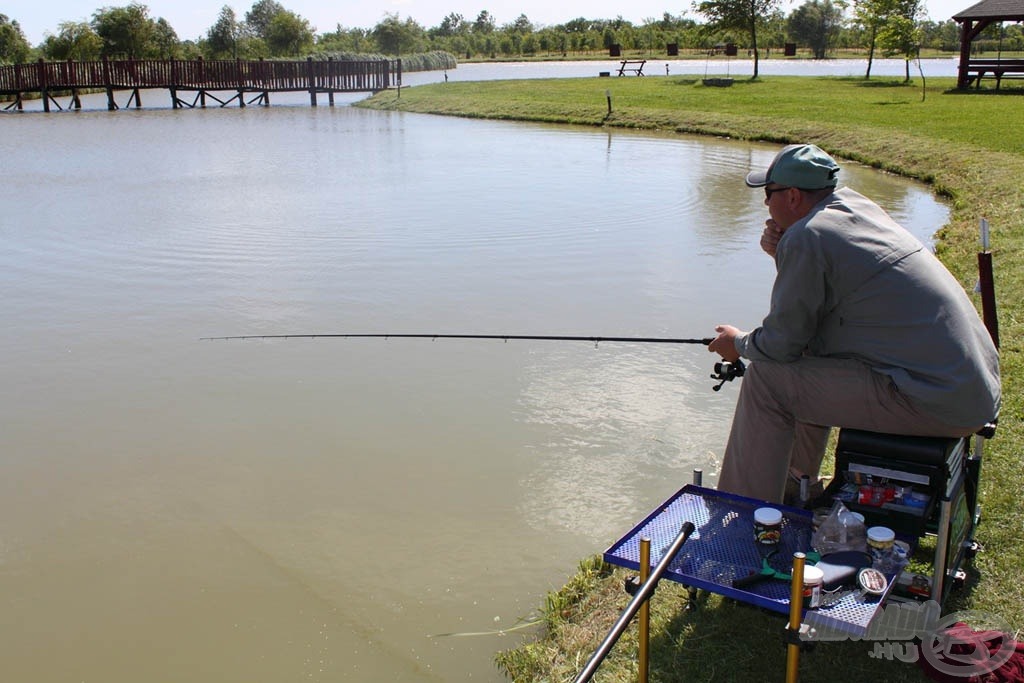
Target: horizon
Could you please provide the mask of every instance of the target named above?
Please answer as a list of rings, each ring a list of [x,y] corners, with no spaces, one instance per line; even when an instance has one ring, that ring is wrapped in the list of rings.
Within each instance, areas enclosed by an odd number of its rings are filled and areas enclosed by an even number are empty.
[[[513,22],[519,15],[525,15],[537,27],[563,24],[580,17],[591,20],[623,19],[637,26],[666,14],[697,20],[701,17],[688,7],[673,8],[652,0],[640,0],[629,5],[629,12],[625,14],[620,6],[608,0],[567,0],[556,5],[538,0],[521,0],[517,3],[489,3],[484,0],[385,0],[371,3],[342,3],[331,5],[313,0],[284,0],[281,5],[307,20],[318,34],[335,31],[336,27],[371,29],[389,14],[397,14],[403,20],[409,18],[428,29],[439,25],[443,18],[452,13],[459,13],[468,21],[473,21],[482,10],[487,10],[499,26]],[[129,2],[102,2],[98,0],[51,0],[45,3],[26,0],[8,0],[1,13],[17,22],[31,45],[38,46],[48,33],[55,33],[60,23],[67,21],[88,21],[99,8],[127,6]],[[254,2],[208,2],[204,0],[154,0],[140,3],[149,8],[150,18],[165,18],[177,33],[179,40],[198,40],[215,23],[223,6],[230,6],[241,20]],[[975,4],[969,0],[924,0],[931,21],[947,21],[955,14]],[[781,0],[780,8],[786,15],[804,2]]]

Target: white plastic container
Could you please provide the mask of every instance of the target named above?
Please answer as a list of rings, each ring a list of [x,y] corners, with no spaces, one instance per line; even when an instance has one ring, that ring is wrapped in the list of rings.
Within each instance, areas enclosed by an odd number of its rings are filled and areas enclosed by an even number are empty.
[[[867,529],[867,546],[872,558],[872,566],[886,574],[890,573],[896,569],[895,544],[895,534],[892,529],[880,526],[875,526]]]
[[[804,609],[817,609],[821,604],[824,575],[823,571],[817,567],[812,565],[807,565],[804,567],[802,596]]]
[[[782,521],[783,517],[782,512],[774,508],[763,507],[759,508],[754,511],[754,536],[755,542],[761,545],[777,545],[781,539]]]

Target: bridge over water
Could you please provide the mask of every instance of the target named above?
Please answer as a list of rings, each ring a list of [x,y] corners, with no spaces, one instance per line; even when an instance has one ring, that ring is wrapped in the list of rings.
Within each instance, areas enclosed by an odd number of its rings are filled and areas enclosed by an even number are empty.
[[[44,111],[51,112],[51,104],[64,110],[56,98],[62,92],[71,97],[67,108],[81,109],[80,91],[106,91],[109,110],[120,109],[115,100],[115,91],[131,91],[126,106],[142,107],[140,91],[146,89],[168,89],[173,108],[205,107],[209,98],[223,107],[235,102],[241,107],[253,104],[270,105],[270,92],[309,92],[311,106],[317,106],[318,94],[327,94],[330,106],[334,106],[334,93],[374,92],[401,85],[402,61],[385,59],[360,61],[322,60],[287,61],[205,60],[110,60],[105,58],[101,61],[34,62],[0,67],[0,95],[13,98],[4,110],[22,110],[24,97],[36,95],[42,98]]]

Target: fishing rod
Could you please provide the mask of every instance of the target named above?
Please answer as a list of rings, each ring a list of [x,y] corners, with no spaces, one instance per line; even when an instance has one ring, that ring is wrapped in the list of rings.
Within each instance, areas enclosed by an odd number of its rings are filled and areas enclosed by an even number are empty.
[[[213,341],[267,339],[290,339],[347,338],[376,338],[389,339],[396,338],[443,339],[480,339],[509,341],[514,340],[560,341],[587,341],[597,345],[603,342],[618,343],[645,343],[710,345],[714,338],[620,337],[552,335],[471,334],[392,333],[329,333],[325,334],[278,334],[244,335],[201,337],[200,341]],[[730,362],[725,360],[714,364],[714,373],[709,376],[719,382],[712,390],[719,391],[724,383],[744,374],[745,366],[741,360]]]
[[[468,339],[521,340],[564,341],[586,341],[594,343],[611,342],[657,343],[674,344],[699,344],[708,346],[714,338],[677,338],[631,337],[570,336],[548,335],[466,334],[391,334],[379,333],[377,334],[290,334],[222,336],[218,337],[202,337],[201,340],[287,339],[298,338],[385,338]]]

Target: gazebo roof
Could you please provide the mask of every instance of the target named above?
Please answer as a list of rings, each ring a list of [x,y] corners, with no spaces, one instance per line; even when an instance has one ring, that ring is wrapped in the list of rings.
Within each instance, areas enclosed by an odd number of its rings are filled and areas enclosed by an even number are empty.
[[[953,19],[959,22],[976,19],[997,19],[1011,21],[1024,21],[1024,0],[981,0],[981,1],[954,15]]]

